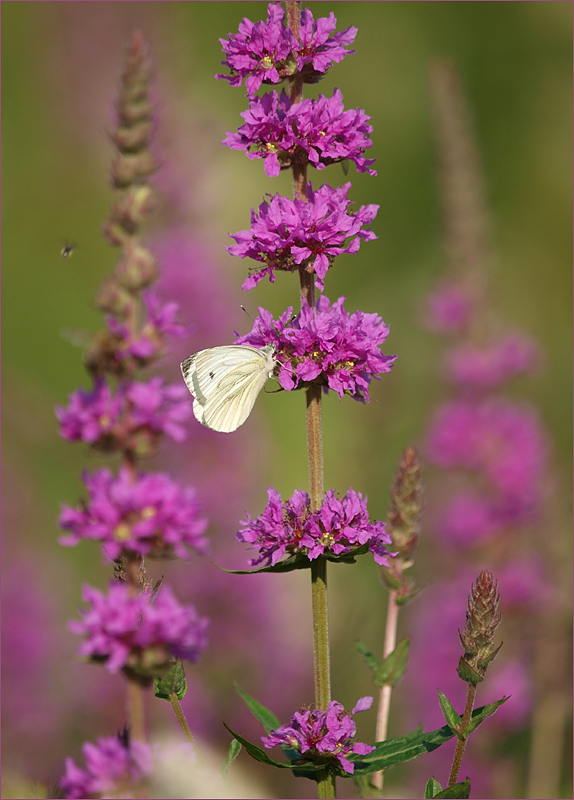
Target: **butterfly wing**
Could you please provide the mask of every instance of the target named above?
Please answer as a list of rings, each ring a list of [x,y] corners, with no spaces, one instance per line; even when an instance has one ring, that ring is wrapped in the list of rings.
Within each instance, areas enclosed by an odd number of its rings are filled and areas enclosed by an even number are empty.
[[[275,348],[272,344],[260,349],[245,345],[230,345],[201,351],[191,356],[183,362],[181,366],[183,377],[194,399],[193,410],[198,421],[214,430],[221,432],[232,432],[245,422],[251,411],[258,395],[275,365],[273,355]]]

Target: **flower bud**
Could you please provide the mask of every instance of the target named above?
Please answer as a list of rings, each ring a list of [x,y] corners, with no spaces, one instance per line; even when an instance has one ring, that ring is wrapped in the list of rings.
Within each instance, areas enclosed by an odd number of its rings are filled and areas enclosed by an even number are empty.
[[[155,196],[152,188],[147,185],[132,186],[125,192],[114,206],[111,213],[110,222],[116,221],[128,234],[134,234],[138,228],[153,209],[155,205]]]
[[[156,171],[157,165],[152,153],[148,149],[138,153],[118,154],[112,165],[111,172],[112,184],[117,188],[124,189],[141,180],[148,177]]]
[[[128,291],[120,284],[116,277],[111,276],[104,281],[96,296],[96,304],[99,309],[104,312],[110,313],[118,317],[124,317],[134,301]]]
[[[116,270],[116,275],[118,280],[122,286],[131,291],[136,291],[147,287],[157,279],[158,275],[158,269],[157,260],[153,254],[145,248],[140,246],[136,246],[126,253],[124,258],[120,262]]]
[[[111,139],[122,153],[132,153],[137,152],[148,145],[152,124],[147,118],[126,126],[120,126],[109,135]]]
[[[498,607],[500,599],[497,583],[490,572],[483,570],[471,590],[466,617],[466,625],[462,633],[459,631],[460,641],[465,650],[464,656],[460,659],[458,673],[462,680],[474,684],[482,680],[488,665],[494,660],[502,645],[497,648],[494,647],[494,638],[496,630],[501,620],[501,615]]]

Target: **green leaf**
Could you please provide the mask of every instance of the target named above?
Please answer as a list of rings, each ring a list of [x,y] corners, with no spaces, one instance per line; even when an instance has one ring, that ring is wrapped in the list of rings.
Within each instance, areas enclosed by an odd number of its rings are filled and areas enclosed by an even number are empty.
[[[279,719],[268,709],[249,695],[235,683],[235,688],[242,698],[255,718],[262,724],[267,734],[272,730],[277,730],[281,725]]]
[[[438,793],[442,791],[442,787],[440,783],[433,777],[426,784],[424,796],[425,800],[430,800],[438,795]]]
[[[475,685],[483,681],[485,678],[470,666],[463,656],[461,656],[459,662],[457,669],[458,674],[462,681]]]
[[[362,641],[357,640],[356,645],[357,649],[362,656],[373,673],[376,673],[379,668],[379,663],[375,657],[366,647]]]
[[[349,760],[355,764],[355,774],[368,774],[398,764],[411,760],[425,753],[433,751],[452,738],[454,734],[448,725],[435,731],[424,733],[420,728],[406,735],[375,744],[375,750],[366,756],[350,756]]]
[[[473,712],[471,720],[465,732],[468,737],[485,719],[494,714],[497,709],[509,699],[509,696],[505,696],[499,700],[475,710]]]
[[[444,694],[438,689],[439,702],[447,723],[454,733],[459,734],[460,732],[460,727],[462,720],[461,718],[455,710],[452,704]]]
[[[312,563],[307,554],[300,552],[285,559],[273,565],[247,570],[232,570],[223,568],[212,562],[211,563],[219,570],[229,574],[246,575],[264,573],[283,573],[296,570],[306,569],[310,569]],[[356,562],[356,556],[365,554],[369,551],[368,543],[353,549],[347,553],[337,555],[326,553],[318,557],[330,562],[351,564]]]
[[[154,678],[154,693],[156,697],[169,701],[170,699],[170,694],[175,693],[179,700],[186,696],[187,689],[187,685],[184,668],[181,659],[176,659],[162,678]]]
[[[464,782],[460,782],[443,790],[434,796],[434,798],[470,798],[470,780],[468,777]]]
[[[374,675],[374,681],[376,686],[381,687],[386,684],[395,687],[405,672],[407,662],[410,642],[409,638],[404,638],[395,648],[383,661]]]
[[[378,800],[383,797],[382,793],[373,785],[367,775],[352,775],[353,779],[359,790],[361,798],[365,800]]]
[[[229,746],[226,760],[221,772],[223,776],[227,773],[237,757],[238,756],[242,746],[240,742],[235,738],[233,738]]]
[[[294,772],[316,772],[324,769],[329,765],[323,764],[319,765],[311,763],[300,764],[279,762],[275,761],[269,757],[265,751],[250,742],[235,732],[224,723],[225,727],[233,737],[241,743],[251,757],[266,764],[280,768],[290,769]]]

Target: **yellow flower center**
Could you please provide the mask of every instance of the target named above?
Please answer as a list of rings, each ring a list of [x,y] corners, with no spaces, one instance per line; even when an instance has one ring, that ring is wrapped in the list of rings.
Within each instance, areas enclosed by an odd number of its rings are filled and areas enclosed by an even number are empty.
[[[125,523],[120,523],[116,528],[114,532],[114,536],[117,541],[125,541],[130,538],[131,534],[131,530],[130,526]]]
[[[148,519],[156,515],[156,509],[153,507],[149,506],[147,507],[146,507],[142,510],[141,515],[142,519]]]

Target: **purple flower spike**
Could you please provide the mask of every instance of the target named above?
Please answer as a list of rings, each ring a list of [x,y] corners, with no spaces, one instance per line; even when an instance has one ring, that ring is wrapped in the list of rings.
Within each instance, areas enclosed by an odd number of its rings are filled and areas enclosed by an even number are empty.
[[[310,164],[320,170],[331,164],[347,160],[354,161],[358,171],[376,175],[376,171],[370,168],[375,159],[364,159],[364,152],[373,144],[369,136],[373,128],[368,123],[369,117],[360,109],[344,110],[341,92],[337,88],[330,99],[321,94],[317,100],[307,99],[293,105],[283,89],[280,96],[275,92],[251,99],[248,110],[241,114],[245,121],[236,133],[228,133],[222,143],[233,149],[243,150],[250,159],[264,158],[266,175],[273,177],[296,164]]]
[[[260,554],[249,562],[251,566],[274,565],[286,555],[306,554],[310,561],[324,554],[341,555],[367,543],[376,563],[388,566],[386,545],[391,544],[391,538],[385,531],[385,523],[380,522],[370,523],[367,508],[367,499],[352,489],[341,499],[337,499],[333,490],[327,491],[323,504],[317,512],[311,512],[308,495],[302,491],[296,491],[292,498],[283,503],[279,494],[272,486],[268,488],[268,504],[262,515],[254,520],[249,517],[240,523],[243,527],[236,535],[236,540],[251,544]]]
[[[56,407],[56,415],[60,425],[60,435],[69,441],[82,441],[92,444],[113,433],[122,411],[122,398],[119,394],[113,397],[110,387],[102,379],[98,379],[95,383],[93,391],[87,391],[80,388],[69,396],[69,404],[67,408],[61,407]]]
[[[347,210],[351,202],[346,196],[352,184],[348,183],[336,190],[325,184],[314,192],[310,182],[307,191],[308,202],[292,200],[277,194],[261,204],[257,212],[251,211],[251,229],[232,235],[237,244],[227,248],[229,252],[242,258],[249,257],[263,264],[263,268],[250,275],[241,287],[247,290],[257,285],[266,275],[273,283],[276,270],[293,271],[301,268],[316,275],[315,285],[322,291],[324,287],[324,278],[335,257],[343,253],[358,253],[361,239],[367,241],[377,238],[367,227],[375,219],[379,205],[362,206],[354,213]]]
[[[447,355],[446,362],[448,376],[455,383],[470,389],[486,390],[494,388],[515,376],[530,371],[538,356],[538,348],[534,343],[518,333],[513,333],[487,346],[480,347],[469,344],[464,344],[452,349]]]
[[[79,768],[71,758],[65,760],[65,772],[59,782],[65,793],[65,797],[72,800],[97,796],[111,796],[124,797],[126,790],[130,792],[129,796],[134,796],[136,786],[144,778],[151,774],[153,761],[151,747],[144,743],[134,740],[127,744],[119,736],[99,738],[97,744],[85,743],[82,748],[86,764],[86,770]]]
[[[340,398],[347,394],[362,402],[369,400],[368,388],[373,377],[378,379],[380,374],[389,372],[397,357],[383,355],[379,348],[388,335],[389,328],[378,315],[358,311],[350,314],[344,308],[344,296],[331,305],[327,296],[323,295],[317,301],[315,311],[306,304],[294,319],[292,315],[293,311],[290,307],[278,320],[274,320],[269,312],[261,308],[250,333],[238,339],[237,343],[250,344],[259,348],[270,342],[276,344],[276,357],[279,362],[278,380],[283,388],[289,391],[307,382],[317,381],[326,391],[330,389],[338,393]]]
[[[86,637],[79,650],[79,655],[89,657],[105,664],[107,670],[113,674],[125,668],[147,677],[161,674],[169,664],[172,656],[196,662],[207,645],[207,635],[208,619],[200,616],[192,606],[181,606],[176,600],[168,586],[163,585],[154,599],[149,592],[132,595],[130,585],[115,582],[110,584],[109,593],[105,595],[90,586],[84,586],[82,598],[90,607],[82,612],[82,620],[69,622],[70,631]]]
[[[328,18],[320,18],[315,22],[310,9],[304,9],[301,13],[300,42],[296,40],[291,31],[285,24],[283,6],[279,3],[270,3],[268,7],[268,21],[253,23],[245,17],[240,24],[238,34],[230,34],[227,40],[220,39],[227,60],[221,63],[229,68],[231,75],[219,74],[215,78],[228,80],[231,86],[240,86],[244,77],[248,95],[253,95],[263,84],[276,84],[300,71],[304,82],[315,83],[329,71],[332,64],[340,62],[346,55],[354,52],[345,48],[354,41],[357,31],[353,26],[335,34],[336,18],[332,12]]]
[[[325,712],[303,708],[294,714],[288,724],[270,732],[269,736],[260,737],[266,748],[271,748],[277,745],[286,745],[297,750],[308,761],[322,763],[336,759],[345,772],[353,774],[355,765],[346,758],[353,755],[367,755],[374,750],[375,746],[352,741],[357,731],[352,717],[354,713],[370,708],[373,697],[365,697],[360,699],[351,713],[345,712],[344,707],[336,701],[331,701]]]
[[[209,545],[203,534],[208,522],[201,517],[194,490],[190,488],[183,489],[166,474],[140,474],[135,482],[127,469],[121,468],[116,479],[108,469],[102,469],[91,475],[85,473],[83,477],[89,496],[89,502],[79,509],[64,506],[60,518],[60,526],[72,534],[59,539],[62,545],[75,545],[83,539],[101,540],[105,556],[115,561],[124,550],[157,557],[189,557],[188,547],[200,554],[206,554]]]

